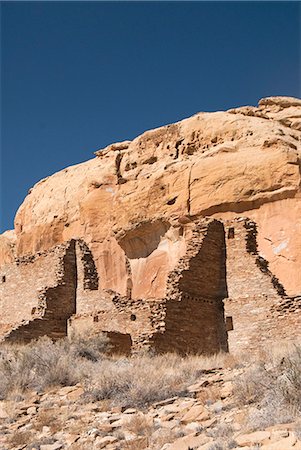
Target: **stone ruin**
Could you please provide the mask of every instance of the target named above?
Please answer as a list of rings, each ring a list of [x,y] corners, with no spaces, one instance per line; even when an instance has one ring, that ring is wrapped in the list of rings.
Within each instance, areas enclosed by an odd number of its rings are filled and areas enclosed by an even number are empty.
[[[118,232],[112,232],[111,240],[114,244],[114,256],[104,250],[97,265],[89,245],[82,239],[74,239],[29,257],[19,257],[12,263],[2,266],[0,277],[0,335],[2,339],[11,342],[26,342],[44,335],[55,339],[88,330],[94,333],[107,332],[115,351],[130,354],[145,349],[152,349],[158,353],[175,351],[181,354],[209,354],[229,350],[233,353],[246,350],[255,350],[276,339],[295,339],[301,328],[301,297],[286,296],[285,289],[269,269],[268,262],[257,253],[257,230],[255,222],[244,218],[229,220],[217,220],[212,218],[192,219],[185,217],[179,219],[177,225],[172,225],[164,218],[141,222]]]
[[[301,99],[286,97],[269,97],[260,100],[258,106],[249,106],[211,113],[201,112],[179,122],[148,131],[132,140],[112,144],[96,152],[96,157],[83,163],[66,168],[40,181],[30,190],[15,216],[14,229],[0,235],[0,339],[26,342],[43,334],[55,339],[75,333],[106,331],[116,351],[128,353],[150,348],[157,352],[202,353],[254,351],[280,340],[293,340],[300,336],[301,272]]]

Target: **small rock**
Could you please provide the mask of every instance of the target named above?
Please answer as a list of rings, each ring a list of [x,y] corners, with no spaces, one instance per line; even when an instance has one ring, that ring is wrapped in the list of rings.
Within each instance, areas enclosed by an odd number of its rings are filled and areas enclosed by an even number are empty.
[[[43,426],[42,430],[42,434],[44,435],[48,435],[50,432],[50,427],[46,426]]]
[[[281,430],[280,428],[280,430],[276,430],[271,432],[271,436],[270,440],[274,442],[284,438],[287,438],[289,435],[289,431],[285,429]]]
[[[172,420],[175,416],[175,414],[173,413],[169,413],[171,414],[164,415],[160,415],[160,418],[161,420],[167,422],[165,421],[169,421]]]
[[[64,446],[61,443],[57,442],[56,442],[52,444],[44,444],[40,445],[40,450],[58,450],[62,448]]]
[[[173,398],[169,398],[159,402],[154,403],[153,406],[155,407],[162,406],[172,403],[179,398],[177,397],[171,397]]]
[[[160,425],[160,426],[164,428],[173,429],[179,425],[179,424],[178,420],[170,420],[168,421],[162,421]]]
[[[0,419],[5,419],[9,417],[9,416],[6,410],[6,403],[4,402],[0,402]]]
[[[113,428],[111,424],[107,423],[100,423],[98,426],[99,431],[106,432],[104,433],[108,433],[112,432]]]
[[[192,385],[187,388],[188,392],[198,392],[203,388],[207,386],[208,386],[209,382],[207,380],[203,380],[203,381],[198,382]]]
[[[211,418],[213,419],[209,419],[201,422],[202,429],[203,428],[210,428],[211,426],[216,424],[217,423],[217,419],[215,418]]]
[[[260,450],[297,450],[296,445],[295,445],[297,441],[296,437],[292,435],[288,437],[280,440],[276,442],[267,444],[262,446]]]
[[[32,406],[28,408],[26,412],[27,412],[27,415],[33,415],[37,413],[37,408],[34,406]]]
[[[100,435],[98,434],[100,434],[98,429],[97,428],[93,428],[89,430],[88,429],[87,434],[88,436],[92,436],[95,437]]]
[[[194,433],[189,435],[188,435],[175,440],[168,449],[169,450],[187,450],[191,449],[198,448],[203,445],[208,443],[213,439],[203,435],[197,435]]]
[[[71,392],[77,389],[77,387],[75,386],[66,386],[58,390],[57,394],[60,396],[66,396]]]
[[[187,423],[195,421],[201,421],[208,420],[210,417],[208,410],[203,406],[201,405],[196,405],[191,408],[185,413],[180,422]]]
[[[160,415],[162,410],[163,415],[164,414],[175,413],[180,411],[182,410],[181,405],[171,404],[164,407],[160,412]]]
[[[95,441],[97,448],[101,449],[106,447],[108,445],[117,442],[118,439],[116,437],[112,436],[106,436],[104,437],[97,437]]]
[[[81,387],[79,387],[67,394],[67,399],[71,401],[75,401],[84,393],[84,389]]]
[[[128,408],[122,413],[125,414],[134,414],[138,411],[134,408]]]
[[[235,442],[236,441],[238,445],[243,447],[246,446],[250,446],[258,444],[266,443],[269,439],[271,435],[272,434],[268,431],[257,431],[252,433],[246,434],[242,434],[236,437],[235,438]]]
[[[110,425],[114,430],[114,428],[118,428],[123,426],[125,423],[125,419],[122,418],[113,422],[112,421]]]
[[[220,391],[221,400],[222,399],[224,399],[232,395],[233,393],[233,383],[229,381],[227,383],[226,381]]]
[[[122,408],[118,406],[114,407],[111,409],[112,414],[113,413],[117,413],[120,414],[122,412]]]
[[[75,434],[65,434],[64,437],[64,439],[68,447],[68,448],[73,444],[79,440],[80,436]]]

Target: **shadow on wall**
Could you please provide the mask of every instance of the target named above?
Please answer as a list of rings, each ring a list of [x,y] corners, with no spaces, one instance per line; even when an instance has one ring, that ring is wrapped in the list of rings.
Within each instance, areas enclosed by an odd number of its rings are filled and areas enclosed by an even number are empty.
[[[201,354],[216,353],[220,351],[228,351],[227,333],[225,324],[223,299],[228,297],[226,275],[226,257],[225,234],[223,223],[216,221],[211,221],[208,225],[203,240],[197,244],[200,237],[196,229],[196,240],[192,240],[185,256],[179,261],[178,265],[170,275],[168,280],[172,287],[170,291],[170,299],[166,301],[165,324],[165,332],[155,334],[153,341],[155,349],[159,352],[175,351],[184,355],[188,353]]]
[[[157,249],[160,243],[161,239],[166,233],[170,227],[170,223],[160,220],[155,221],[143,223],[133,229],[128,231],[125,235],[118,240],[118,242],[128,258],[131,259],[145,258],[150,255],[153,251]]]

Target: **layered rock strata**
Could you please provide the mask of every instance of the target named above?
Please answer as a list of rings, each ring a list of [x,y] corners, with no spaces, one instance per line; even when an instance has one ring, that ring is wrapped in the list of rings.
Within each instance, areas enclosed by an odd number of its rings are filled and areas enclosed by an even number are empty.
[[[153,345],[159,351],[175,349],[181,352],[213,352],[228,346],[223,309],[225,304],[230,349],[256,347],[259,336],[267,336],[271,332],[282,337],[288,337],[287,329],[293,324],[292,335],[298,323],[301,288],[301,178],[300,174],[301,100],[287,97],[270,97],[260,101],[258,107],[244,107],[216,113],[201,113],[177,123],[146,132],[132,141],[117,143],[96,152],[96,158],[81,164],[67,168],[37,183],[29,193],[16,215],[15,230],[0,235],[0,310],[3,334],[12,333],[17,338],[18,333],[11,328],[29,326],[33,307],[41,311],[38,290],[56,289],[63,300],[69,298],[62,290],[72,291],[65,314],[60,312],[59,299],[45,301],[69,327],[76,329],[85,326],[110,332],[117,345],[127,349]],[[66,264],[52,261],[51,256],[64,247],[67,255],[73,247],[72,282],[57,274],[57,267]],[[19,306],[28,304],[26,312]],[[22,289],[26,297],[22,303]]]

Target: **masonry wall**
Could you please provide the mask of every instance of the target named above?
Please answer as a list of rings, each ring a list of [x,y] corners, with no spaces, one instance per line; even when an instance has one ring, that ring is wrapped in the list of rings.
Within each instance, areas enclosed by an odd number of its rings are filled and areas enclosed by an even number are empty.
[[[125,232],[123,245],[126,251],[123,271],[130,281],[125,296],[109,288],[103,289],[92,251],[83,240],[74,240],[32,257],[25,257],[3,267],[0,274],[0,335],[5,339],[26,341],[46,334],[55,339],[73,332],[107,332],[114,343],[114,347],[127,353],[152,348],[159,352],[176,351],[182,354],[190,353],[207,354],[229,349],[233,353],[243,351],[255,351],[281,339],[294,339],[300,335],[301,323],[301,297],[287,297],[283,287],[269,270],[267,262],[257,254],[256,224],[246,219],[239,219],[225,223],[226,228],[220,221],[209,219],[183,224],[183,234],[169,226],[162,227],[159,221],[147,225],[149,233],[156,232],[146,253],[139,258],[141,248],[145,250],[146,246],[133,245],[137,239],[136,231],[129,237]],[[157,262],[158,247],[162,254],[171,256],[169,260],[164,256],[164,269],[166,280],[154,293],[165,293],[162,297],[136,297],[138,289],[133,297],[133,285],[140,283],[137,273],[133,276],[133,263],[141,259],[146,268],[146,260]],[[149,280],[144,281],[148,274],[143,272],[142,282],[148,293]],[[224,315],[229,330],[227,335]]]
[[[11,328],[15,324],[19,324],[22,320],[31,320],[33,308],[37,308],[39,295],[46,286],[52,286],[56,277],[57,255],[53,253],[46,255],[46,254],[36,258],[26,259],[4,266],[1,270],[0,277],[0,308],[1,312],[0,319],[0,326],[1,334]]]
[[[158,333],[153,338],[154,346],[158,352],[176,351],[182,354],[190,353],[201,354],[216,353],[222,350],[227,350],[227,335],[225,327],[223,300],[227,295],[226,270],[226,262],[224,230],[221,222],[204,220],[194,226],[191,239],[188,245],[186,255],[179,262],[176,268],[170,275],[168,281],[168,293],[166,298],[165,321],[165,330]]]
[[[76,275],[75,246],[74,240],[67,244],[59,246],[46,253],[27,258],[17,259],[13,265],[2,267],[0,289],[0,306],[1,314],[0,331],[2,336],[7,340],[27,341],[45,335],[55,338],[66,336],[67,332],[67,320],[75,311]]]
[[[232,318],[233,330],[229,330],[228,335],[229,350],[233,353],[238,353],[242,351],[256,351],[262,347],[267,348],[282,339],[291,340],[299,336],[301,327],[300,299],[287,297],[284,288],[269,270],[267,262],[258,255],[256,238],[257,232],[255,223],[244,219],[240,219],[226,223],[227,245],[227,280],[229,297],[225,301],[225,315]],[[283,305],[287,302],[293,306],[285,309]]]

